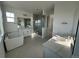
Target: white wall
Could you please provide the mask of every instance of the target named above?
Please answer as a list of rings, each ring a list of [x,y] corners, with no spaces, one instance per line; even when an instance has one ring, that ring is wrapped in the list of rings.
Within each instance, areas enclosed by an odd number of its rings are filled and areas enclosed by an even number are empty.
[[[53,32],[59,34],[68,33],[66,32],[71,33],[74,35],[75,35],[78,21],[79,17],[79,3],[71,2],[60,2],[62,3],[57,3],[55,6],[54,14],[54,18],[53,23],[54,21],[53,28]],[[79,51],[78,53],[79,47],[79,35],[77,35],[77,37],[74,51],[73,57],[75,57],[79,58]],[[64,25],[60,24],[64,21],[68,22],[68,24]],[[78,32],[79,34],[79,31]]]
[[[78,3],[75,13],[73,23],[73,35],[77,34],[76,33],[77,26],[79,18],[79,5]]]
[[[1,33],[0,33],[0,58],[4,58],[5,57],[4,45],[3,45],[3,35],[4,35],[4,29],[3,29],[3,18],[2,18],[2,10],[1,10],[1,7],[2,7],[0,3],[0,29],[1,29]],[[0,2],[1,3],[1,2]]]
[[[72,32],[73,20],[75,11],[76,9],[76,4],[73,2],[60,2],[55,4],[54,14],[53,27],[53,34],[68,34],[66,33],[71,34]],[[67,22],[69,24],[62,24],[62,22]]]
[[[16,31],[17,30],[17,21],[18,19],[17,19],[18,17],[22,17],[22,18],[29,18],[29,17],[32,18],[32,14],[30,13],[19,10],[11,7],[7,7],[6,5],[5,8],[6,10],[5,10],[5,13],[7,10],[8,12],[13,12],[15,14],[15,21],[14,24],[11,24],[11,23],[7,23],[7,20],[5,19],[5,22],[6,24],[5,24],[5,32],[12,32],[12,31]],[[24,16],[25,13],[27,16]],[[10,24],[11,24],[11,25]],[[11,26],[12,25],[12,26]]]
[[[73,56],[71,57],[74,57],[79,58],[79,26],[78,29],[76,40],[74,50]],[[73,33],[77,31],[76,30],[79,18],[79,2],[77,6],[78,7],[76,11],[76,14],[74,20],[75,18],[73,25],[74,25],[73,28]]]

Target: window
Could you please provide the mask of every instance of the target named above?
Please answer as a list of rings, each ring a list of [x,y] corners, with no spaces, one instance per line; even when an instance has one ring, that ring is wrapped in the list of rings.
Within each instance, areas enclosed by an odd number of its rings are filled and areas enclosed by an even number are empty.
[[[7,22],[14,22],[14,13],[8,12],[6,12]]]
[[[41,20],[36,20],[35,23],[41,23]]]
[[[36,25],[39,25],[37,26],[41,25],[41,20],[39,19],[35,21]]]

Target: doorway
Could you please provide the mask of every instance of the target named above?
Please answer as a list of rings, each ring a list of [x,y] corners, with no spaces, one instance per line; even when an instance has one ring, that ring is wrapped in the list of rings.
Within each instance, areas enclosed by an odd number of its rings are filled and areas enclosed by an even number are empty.
[[[39,15],[34,14],[34,18],[33,16],[34,21],[33,22],[34,32],[37,33],[37,34],[42,36],[42,17]]]
[[[47,15],[47,37],[48,35],[50,39],[52,37],[53,27],[53,15],[49,15],[48,17]]]

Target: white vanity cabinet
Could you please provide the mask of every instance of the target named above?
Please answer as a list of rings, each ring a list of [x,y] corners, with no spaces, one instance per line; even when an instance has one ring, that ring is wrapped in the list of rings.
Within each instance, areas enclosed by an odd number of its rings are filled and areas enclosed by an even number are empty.
[[[32,29],[24,29],[23,33],[24,37],[29,36],[32,34]]]

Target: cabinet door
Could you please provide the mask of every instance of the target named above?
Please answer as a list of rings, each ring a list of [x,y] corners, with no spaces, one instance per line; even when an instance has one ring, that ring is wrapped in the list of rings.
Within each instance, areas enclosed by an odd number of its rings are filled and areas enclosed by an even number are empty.
[[[27,32],[29,37],[30,34],[31,36],[32,31],[33,30],[28,30]]]
[[[32,32],[32,30],[30,29],[26,30],[24,30],[24,36],[30,36]]]
[[[27,36],[27,32],[26,28],[23,32],[23,35],[26,36]]]

